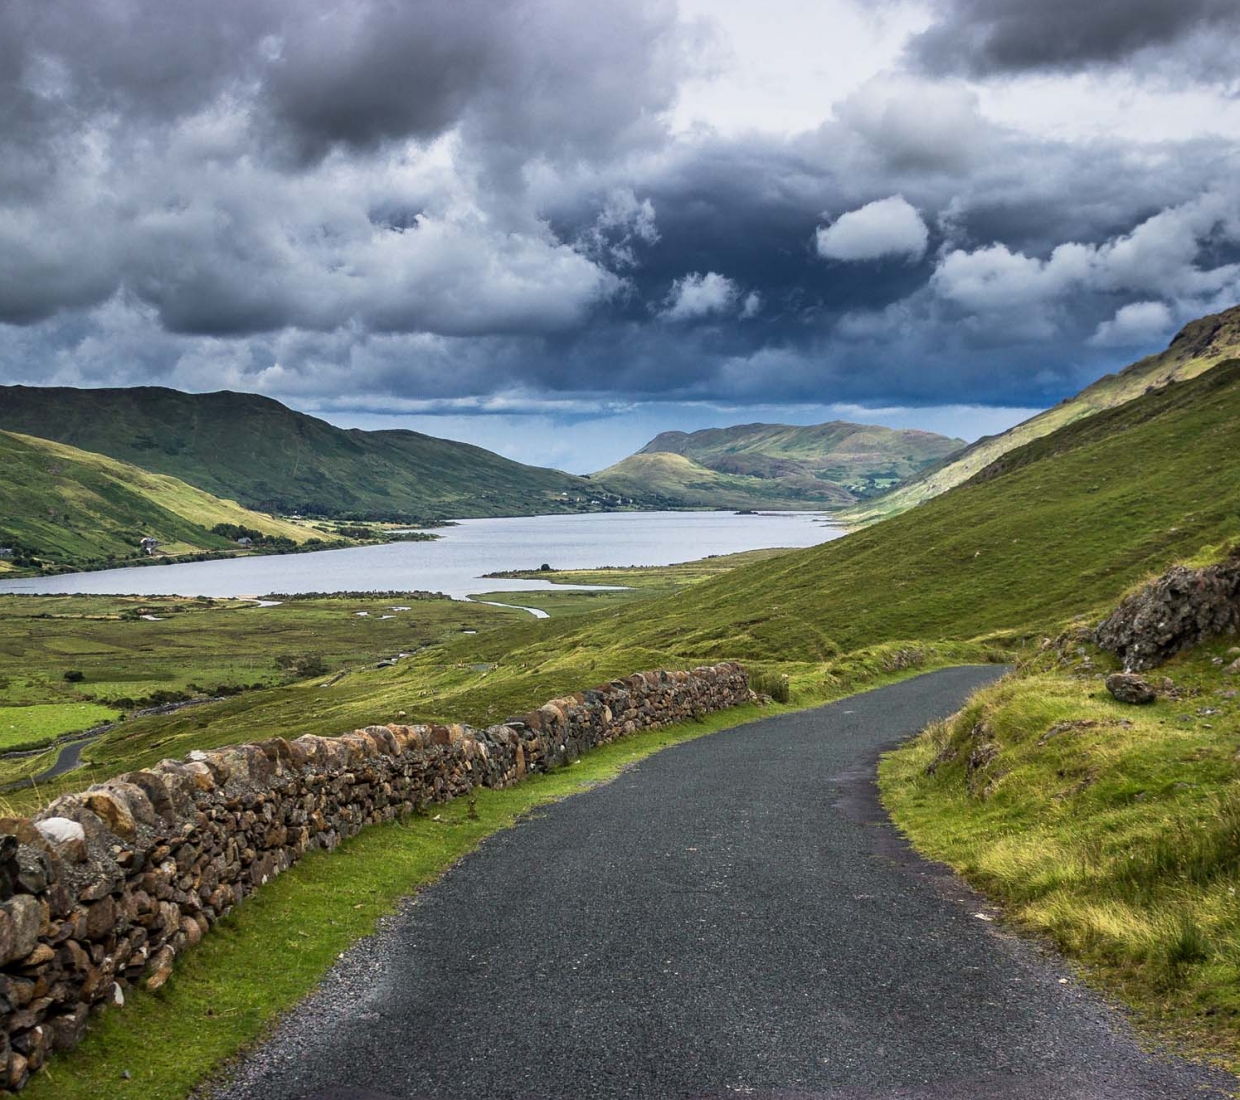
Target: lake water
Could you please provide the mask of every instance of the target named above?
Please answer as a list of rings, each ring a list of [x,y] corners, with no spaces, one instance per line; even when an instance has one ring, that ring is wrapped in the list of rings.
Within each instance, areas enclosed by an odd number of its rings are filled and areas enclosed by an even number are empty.
[[[487,572],[538,568],[543,562],[559,569],[605,566],[662,565],[761,548],[812,546],[838,537],[845,532],[818,513],[636,512],[462,520],[457,526],[436,531],[443,536],[434,542],[407,542],[294,555],[251,557],[0,581],[0,592],[125,594],[230,597],[285,592],[360,590],[435,590],[459,599],[478,592],[546,590],[548,582],[507,579],[482,580]]]

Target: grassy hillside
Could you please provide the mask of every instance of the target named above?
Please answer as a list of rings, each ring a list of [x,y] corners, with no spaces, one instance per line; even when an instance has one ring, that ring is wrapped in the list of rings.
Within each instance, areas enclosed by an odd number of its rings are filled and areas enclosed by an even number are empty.
[[[781,479],[776,480],[716,471],[680,454],[643,452],[628,457],[593,476],[613,490],[627,495],[652,497],[665,501],[668,505],[724,508],[811,509],[842,506],[853,502],[855,498],[848,490],[827,481],[802,487]]]
[[[896,639],[968,638],[992,631],[1033,631],[1110,599],[1147,572],[1240,531],[1240,466],[1234,458],[1240,437],[1240,361],[1232,361],[1191,380],[1167,386],[1028,444],[982,475],[922,507],[825,545],[750,566],[609,625],[628,644],[685,657],[731,656],[766,659],[814,659],[832,651]],[[602,637],[584,630],[579,644],[601,645]]]
[[[811,426],[752,424],[693,432],[663,432],[636,454],[594,476],[622,493],[655,493],[669,501],[691,506],[785,508],[839,507],[875,495],[964,447],[963,441],[927,432],[858,425],[840,421]]]
[[[154,474],[125,463],[48,440],[0,431],[0,545],[17,548],[51,564],[82,566],[144,557],[139,541],[146,536],[157,538],[162,552],[171,555],[235,548],[233,541],[210,530],[219,523],[239,526],[299,543],[307,540],[308,532],[297,526],[251,511],[166,475]]]
[[[405,431],[344,430],[260,396],[227,392],[192,394],[156,387],[93,389],[0,387],[0,429],[52,439],[174,477],[263,511],[358,515],[379,518],[443,518],[521,514],[586,509],[603,491],[586,479],[513,462],[482,448]]]
[[[962,452],[872,502],[850,509],[845,518],[860,524],[907,510],[964,482],[1004,454],[1073,423],[1137,398],[1152,388],[1193,378],[1219,363],[1240,355],[1240,306],[1190,322],[1174,338],[1166,351],[1147,357],[1114,374],[1107,375],[1069,399],[999,435],[981,439]]]

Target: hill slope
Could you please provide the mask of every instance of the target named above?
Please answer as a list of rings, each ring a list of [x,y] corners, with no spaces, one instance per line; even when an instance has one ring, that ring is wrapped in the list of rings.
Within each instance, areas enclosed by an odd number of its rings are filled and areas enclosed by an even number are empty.
[[[670,501],[697,506],[791,508],[837,507],[872,496],[963,448],[964,441],[922,431],[892,429],[837,421],[813,426],[751,424],[686,433],[663,432],[638,452],[594,476],[617,490],[632,493],[654,493]]]
[[[0,546],[24,550],[49,563],[83,565],[144,557],[139,541],[146,535],[158,539],[162,553],[179,554],[236,547],[234,541],[209,530],[220,523],[261,531],[265,535],[305,542],[309,534],[299,527],[241,507],[166,475],[154,474],[125,463],[48,440],[0,431]]]
[[[0,387],[0,428],[51,439],[175,477],[213,493],[265,511],[353,514],[378,518],[444,518],[571,510],[601,491],[589,481],[556,471],[518,464],[482,448],[407,431],[344,430],[260,396],[228,392],[192,394],[157,387],[95,389]]]
[[[632,496],[652,496],[670,505],[727,508],[768,508],[811,509],[825,507],[841,507],[854,502],[854,495],[841,486],[825,481],[802,487],[783,480],[765,479],[711,469],[681,454],[639,452],[592,476],[614,490]]]
[[[1106,375],[1078,394],[998,435],[980,439],[964,451],[872,502],[850,510],[846,517],[851,522],[862,523],[901,512],[966,481],[1003,454],[1072,423],[1135,399],[1152,387],[1193,378],[1221,362],[1240,355],[1240,306],[1190,322],[1176,336],[1165,351],[1141,360],[1114,374]]]
[[[479,640],[471,658],[577,670],[621,663],[725,659],[816,662],[838,652],[882,643],[923,639],[970,639],[1000,631],[1031,635],[1113,599],[1145,574],[1240,534],[1240,465],[1235,460],[1240,420],[1240,359],[1073,424],[1020,448],[970,481],[917,508],[829,543],[747,566],[665,598],[580,625],[553,621],[527,651],[505,652],[504,630]]]

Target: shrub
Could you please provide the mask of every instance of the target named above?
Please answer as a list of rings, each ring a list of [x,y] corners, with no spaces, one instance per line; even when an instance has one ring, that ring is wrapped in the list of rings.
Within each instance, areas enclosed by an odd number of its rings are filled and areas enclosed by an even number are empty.
[[[781,703],[789,703],[791,699],[791,693],[789,677],[785,674],[757,672],[751,676],[751,688],[760,694],[764,694]]]

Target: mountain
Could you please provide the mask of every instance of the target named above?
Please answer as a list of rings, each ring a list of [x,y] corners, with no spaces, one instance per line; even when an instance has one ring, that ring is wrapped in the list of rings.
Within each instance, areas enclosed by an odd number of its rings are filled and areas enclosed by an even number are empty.
[[[873,501],[849,510],[844,517],[851,522],[864,523],[906,510],[964,482],[1005,453],[1084,418],[1125,403],[1152,389],[1197,376],[1219,363],[1240,355],[1240,305],[1229,310],[1190,322],[1174,338],[1165,351],[1140,360],[1117,373],[1104,376],[1078,394],[996,436],[981,438],[970,447]]]
[[[9,567],[31,556],[52,564],[81,566],[143,558],[142,538],[157,538],[160,552],[175,555],[237,547],[234,541],[210,530],[221,523],[300,543],[307,540],[307,530],[246,509],[166,475],[153,474],[126,463],[47,440],[0,431],[0,545],[16,552],[0,561]]]
[[[371,518],[448,518],[581,510],[602,497],[603,489],[586,479],[509,460],[482,448],[402,430],[380,431],[344,430],[261,396],[227,391],[195,395],[164,388],[84,389],[0,386],[0,430],[20,432],[64,443],[183,480],[206,491],[268,512],[303,512]]]
[[[593,476],[616,491],[632,494],[653,494],[670,503],[689,506],[791,508],[837,508],[874,495],[959,451],[965,442],[924,431],[892,429],[837,421],[813,426],[751,424],[686,433],[663,432],[635,454]]]

